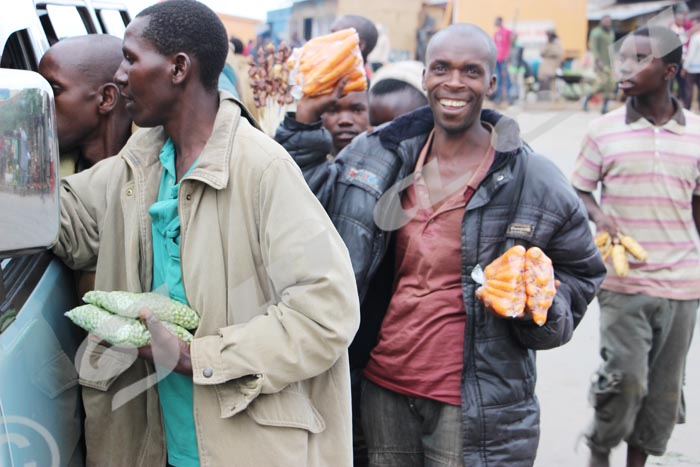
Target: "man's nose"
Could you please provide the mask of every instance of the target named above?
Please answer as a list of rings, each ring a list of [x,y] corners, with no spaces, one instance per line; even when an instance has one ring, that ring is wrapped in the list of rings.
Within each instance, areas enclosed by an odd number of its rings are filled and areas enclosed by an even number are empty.
[[[461,79],[461,77],[460,70],[452,70],[448,75],[447,79],[445,84],[446,84],[451,87],[460,87],[464,86],[464,84]]]
[[[352,112],[347,111],[343,112],[340,112],[338,118],[338,125],[341,126],[351,126],[355,123],[354,122],[352,118]]]
[[[124,64],[126,60],[122,60],[122,61],[118,69],[113,78],[114,82],[120,86],[124,86],[127,82],[127,75]]]

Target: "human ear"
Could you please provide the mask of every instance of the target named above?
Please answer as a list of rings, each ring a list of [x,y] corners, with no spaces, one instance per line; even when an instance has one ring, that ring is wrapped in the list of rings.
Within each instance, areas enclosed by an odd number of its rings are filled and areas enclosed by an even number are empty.
[[[667,81],[674,79],[675,75],[680,72],[679,71],[679,66],[676,64],[668,64],[666,67],[664,79]]]
[[[489,80],[487,92],[486,93],[487,97],[490,97],[495,92],[497,83],[497,78],[495,74],[491,74],[491,76]]]
[[[104,115],[110,113],[115,107],[119,99],[119,91],[117,86],[113,83],[104,83],[98,90],[100,97],[100,102],[98,108],[99,114]]]
[[[180,84],[185,81],[185,80],[191,71],[192,67],[192,62],[190,58],[187,54],[183,53],[179,53],[173,58],[172,73],[172,84]]]

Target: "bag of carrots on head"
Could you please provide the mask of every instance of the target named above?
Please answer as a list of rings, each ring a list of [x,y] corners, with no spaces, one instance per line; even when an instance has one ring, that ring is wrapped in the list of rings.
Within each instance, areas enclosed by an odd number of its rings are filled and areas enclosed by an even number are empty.
[[[343,90],[343,94],[351,92],[367,90],[367,79],[364,68],[364,64],[359,46],[359,36],[354,28],[348,28],[326,35],[311,39],[300,48],[294,49],[291,56],[287,62],[287,66],[291,71],[291,80],[295,86],[292,91],[295,98],[300,98],[304,95],[309,96],[316,96],[331,93],[342,79],[348,78]]]

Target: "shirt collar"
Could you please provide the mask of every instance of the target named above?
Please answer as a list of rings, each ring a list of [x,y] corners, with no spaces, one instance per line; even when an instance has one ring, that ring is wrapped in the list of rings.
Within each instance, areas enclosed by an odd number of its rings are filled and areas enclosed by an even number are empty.
[[[175,157],[175,150],[174,145],[171,139],[167,138],[159,154],[160,161],[163,166],[167,176],[173,180],[176,180]]]
[[[677,99],[672,97],[672,99],[675,110],[673,117],[667,122],[660,127],[677,134],[683,134],[685,131],[686,121],[682,106]],[[626,124],[635,129],[641,129],[655,126],[649,121],[634,108],[632,104],[632,99],[628,99],[626,103]]]

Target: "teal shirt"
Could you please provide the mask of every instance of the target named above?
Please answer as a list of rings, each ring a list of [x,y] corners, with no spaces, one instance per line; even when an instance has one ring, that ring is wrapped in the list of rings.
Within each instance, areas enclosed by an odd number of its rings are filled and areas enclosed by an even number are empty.
[[[157,200],[149,209],[152,222],[153,254],[153,290],[163,291],[173,299],[188,305],[183,285],[180,261],[180,220],[178,212],[178,194],[180,186],[177,182],[175,163],[175,147],[169,138],[161,150],[159,158],[164,168]],[[158,382],[158,390],[165,428],[168,457],[168,463],[176,467],[200,467],[193,412],[193,382],[191,377],[173,372]],[[189,170],[196,166],[196,161]]]

